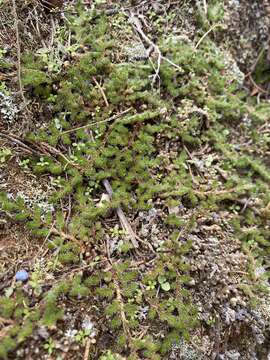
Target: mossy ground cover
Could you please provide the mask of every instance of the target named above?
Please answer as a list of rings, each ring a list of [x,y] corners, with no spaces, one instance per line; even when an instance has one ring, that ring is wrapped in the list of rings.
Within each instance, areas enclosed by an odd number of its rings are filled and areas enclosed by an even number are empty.
[[[21,59],[21,81],[29,103],[23,111],[28,130],[16,135],[16,127],[9,118],[3,116],[3,149],[0,154],[1,166],[8,179],[1,194],[2,229],[6,239],[12,232],[23,233],[30,243],[27,261],[20,262],[20,250],[16,252],[14,268],[3,260],[0,306],[0,358],[49,358],[134,359],[211,358],[212,354],[240,351],[243,359],[257,351],[256,344],[267,347],[269,312],[267,314],[270,198],[269,191],[269,103],[266,96],[259,102],[249,94],[240,71],[236,71],[223,48],[214,39],[225,30],[224,17],[226,10],[218,1],[209,2],[207,15],[201,6],[190,3],[194,23],[199,29],[194,39],[179,35],[173,29],[176,11],[174,6],[160,16],[159,9],[150,7],[143,16],[135,15],[151,39],[157,33],[156,44],[161,54],[155,48],[147,53],[149,42],[138,36],[130,10],[119,10],[108,17],[99,10],[107,7],[102,3],[88,9],[80,3],[68,8],[63,19],[56,18],[49,45],[35,51],[23,49]],[[120,208],[124,211],[137,235],[138,247],[134,247],[127,232],[122,229],[115,211]],[[30,277],[27,283],[14,282],[15,270],[26,266]],[[3,95],[12,98],[12,81],[1,82]],[[112,198],[107,196],[103,180],[109,180],[113,190]],[[235,346],[235,335],[240,332],[243,338]],[[3,61],[8,64],[9,56],[3,52]],[[6,258],[10,260],[10,252],[4,247]],[[255,330],[260,327],[260,343]],[[220,333],[218,345],[214,332]],[[38,197],[34,197],[35,189],[40,191]],[[149,31],[147,20],[154,29]],[[143,47],[142,55],[135,53]],[[12,164],[16,178],[11,173]]]

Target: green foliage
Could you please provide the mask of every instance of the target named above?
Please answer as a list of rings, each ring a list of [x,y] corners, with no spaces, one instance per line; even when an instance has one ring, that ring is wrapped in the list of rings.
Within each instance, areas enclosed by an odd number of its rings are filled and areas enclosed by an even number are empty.
[[[257,84],[264,84],[268,83],[270,79],[269,74],[269,64],[267,58],[267,49],[265,48],[263,48],[260,53],[256,62],[256,66],[252,75],[254,79]]]
[[[43,347],[48,353],[48,355],[52,355],[53,351],[54,351],[55,345],[54,340],[53,342],[52,338],[49,338],[47,342],[43,345]]]
[[[5,163],[12,154],[12,151],[11,150],[7,148],[4,148],[0,150],[0,166],[1,164],[1,163]]]
[[[118,354],[112,353],[111,350],[108,350],[105,354],[100,357],[99,360],[119,360],[124,359]]]
[[[77,342],[83,344],[81,345],[85,345],[85,342],[87,338],[88,338],[91,333],[91,330],[83,329],[85,330],[81,330],[76,334],[75,339]]]
[[[10,318],[12,315],[15,308],[15,304],[13,300],[9,298],[3,297],[1,297],[0,300],[0,315],[5,318]]]
[[[202,3],[203,2],[197,1],[197,9],[198,7],[197,15],[197,19],[198,23],[202,29],[202,30],[206,32],[212,26],[222,21],[224,16],[224,8],[222,2],[219,0],[212,0],[208,2],[207,3],[207,11],[206,13],[205,8]]]
[[[64,310],[60,308],[58,308],[54,302],[47,302],[45,308],[44,313],[42,319],[42,324],[48,327],[51,327],[55,325],[57,321],[61,319],[62,318],[64,314]]]
[[[167,280],[166,277],[162,276],[159,276],[158,279],[158,281],[162,290],[167,291],[171,290],[170,289],[170,284]]]
[[[16,340],[12,339],[10,336],[5,336],[0,342],[0,358],[5,359],[7,358],[9,352],[10,352],[15,349],[17,345]]]
[[[32,336],[34,326],[33,323],[29,320],[27,320],[23,326],[21,328],[18,334],[17,340],[19,343],[24,342],[31,334]]]
[[[74,263],[85,268],[84,247],[96,253],[85,273],[58,281],[43,295],[38,272],[34,272],[29,284],[36,295],[43,299],[33,312],[29,306],[29,300],[17,291],[9,298],[0,298],[0,315],[6,318],[13,318],[20,323],[18,329],[14,327],[13,334],[6,334],[0,345],[0,356],[5,357],[16,345],[31,336],[35,321],[50,328],[64,317],[64,299],[75,301],[87,296],[104,315],[105,326],[119,341],[114,344],[119,354],[128,347],[131,353],[151,359],[161,359],[182,336],[187,340],[197,324],[197,310],[185,285],[191,278],[185,255],[190,251],[191,243],[184,238],[197,227],[196,221],[211,214],[212,210],[221,209],[227,203],[232,203],[232,222],[236,236],[250,247],[255,246],[260,254],[266,247],[269,255],[269,232],[262,217],[256,219],[251,209],[244,209],[245,218],[233,202],[240,198],[260,197],[266,210],[270,200],[268,195],[270,175],[265,163],[249,153],[240,155],[231,138],[234,129],[241,125],[243,116],[249,116],[256,125],[268,120],[267,106],[252,107],[246,101],[237,79],[229,70],[219,49],[207,37],[197,49],[182,39],[161,39],[159,45],[162,52],[176,67],[167,61],[162,61],[160,67],[160,89],[155,90],[151,81],[153,69],[142,64],[123,63],[114,56],[118,45],[112,38],[106,17],[96,18],[92,11],[84,11],[79,2],[76,16],[67,14],[68,21],[63,28],[63,34],[70,34],[70,47],[62,51],[71,59],[65,68],[58,53],[40,52],[23,56],[23,83],[50,112],[53,120],[48,126],[29,135],[28,140],[47,143],[53,155],[29,158],[26,164],[28,170],[50,178],[55,191],[50,198],[55,210],[44,214],[40,208],[27,205],[22,198],[0,194],[0,209],[15,221],[22,221],[35,236],[46,237],[54,268],[65,273]],[[134,268],[133,249],[124,231],[114,226],[109,232],[102,224],[109,212],[121,205],[127,212],[149,210],[156,199],[169,214],[160,220],[168,235],[157,247],[156,256],[143,268]],[[207,15],[198,14],[204,31],[222,19],[223,7],[220,1],[209,1]],[[103,191],[102,184],[103,179],[109,179],[113,189],[112,200],[101,206],[96,205]],[[118,242],[107,264],[100,252],[107,236]],[[169,209],[180,207],[193,210],[193,215],[188,219]],[[201,160],[195,156],[207,145],[213,152]],[[223,182],[219,181],[217,164],[228,175]],[[55,346],[50,338],[44,346],[50,356]],[[79,331],[76,341],[83,344],[89,334]],[[117,359],[121,357],[108,351],[100,359]],[[148,330],[142,338],[137,337],[140,328],[147,323]],[[241,227],[255,223],[259,225],[244,232]],[[140,245],[152,247],[150,238]],[[151,336],[160,328],[164,336]],[[62,44],[66,40],[58,34],[57,41]],[[265,137],[265,148],[270,141]]]
[[[88,295],[89,291],[89,290],[86,286],[81,283],[81,277],[79,276],[75,276],[72,283],[70,291],[70,295],[73,297],[80,297]]]

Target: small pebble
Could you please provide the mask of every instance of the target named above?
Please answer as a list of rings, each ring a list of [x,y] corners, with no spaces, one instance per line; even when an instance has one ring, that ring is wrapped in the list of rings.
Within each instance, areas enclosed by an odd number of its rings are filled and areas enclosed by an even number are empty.
[[[25,270],[20,270],[16,273],[15,277],[16,281],[21,281],[23,282],[28,280],[29,276],[28,272]]]
[[[236,306],[238,302],[238,298],[236,297],[232,297],[230,300],[231,305],[235,307]]]
[[[193,279],[192,279],[186,284],[189,286],[195,286],[196,284],[195,280]]]

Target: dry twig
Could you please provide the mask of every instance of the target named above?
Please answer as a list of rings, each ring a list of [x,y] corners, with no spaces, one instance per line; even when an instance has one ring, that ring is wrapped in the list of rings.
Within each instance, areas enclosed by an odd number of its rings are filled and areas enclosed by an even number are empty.
[[[15,321],[11,319],[7,319],[0,316],[0,323],[12,325],[16,322]]]
[[[115,115],[114,115],[107,119],[96,122],[91,123],[86,125],[75,128],[62,132],[62,135],[65,134],[73,132],[78,130],[85,129],[86,129],[92,126],[108,122],[115,120],[119,118],[132,110],[132,108],[129,108],[125,110]]]
[[[50,233],[56,235],[57,235],[64,239],[69,240],[76,244],[77,245],[81,248],[82,245],[80,241],[73,236],[73,235],[65,233],[65,232],[58,230],[54,227],[55,228],[50,229]]]
[[[250,74],[248,74],[248,78],[249,78],[252,84],[256,89],[257,91],[261,93],[268,94],[268,92],[257,84],[252,77],[252,75]]]
[[[8,133],[2,132],[0,130],[0,137],[6,138],[8,140],[14,143],[19,146],[25,151],[28,153],[33,154],[38,156],[43,155],[41,154],[32,148],[27,145],[22,141],[15,135],[11,134],[6,134]]]
[[[89,358],[90,350],[91,340],[89,337],[86,342],[84,356],[84,360],[88,360]]]
[[[126,318],[124,307],[124,305],[120,288],[118,281],[115,278],[114,280],[114,284],[116,291],[116,297],[120,307],[120,312],[121,320],[124,332],[129,341],[130,345],[131,343],[131,335],[129,329],[128,325],[127,327],[128,322]]]
[[[153,85],[159,77],[160,66],[161,64],[161,59],[167,62],[174,67],[182,72],[182,68],[167,58],[163,56],[158,46],[144,33],[140,20],[135,16],[133,12],[130,12],[131,16],[130,16],[129,20],[133,28],[150,47],[153,48],[154,52],[156,52],[158,56],[157,63],[157,67],[155,70],[155,74],[152,83]]]
[[[14,24],[16,32],[16,40],[17,60],[17,72],[19,87],[19,92],[24,104],[24,106],[27,110],[27,103],[25,97],[24,98],[23,87],[21,77],[21,48],[20,44],[19,27],[19,23],[17,13],[16,0],[12,0],[14,21]]]
[[[0,335],[0,339],[4,338],[8,333],[10,329],[11,329],[13,325],[9,325],[5,327],[2,329],[1,328]]]

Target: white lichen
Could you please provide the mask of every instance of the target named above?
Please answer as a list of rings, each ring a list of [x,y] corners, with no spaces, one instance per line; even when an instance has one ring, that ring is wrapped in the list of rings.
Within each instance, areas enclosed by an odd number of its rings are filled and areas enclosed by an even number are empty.
[[[0,91],[0,113],[3,120],[8,123],[12,123],[14,121],[19,110],[14,102],[12,98],[9,94],[2,91]]]

